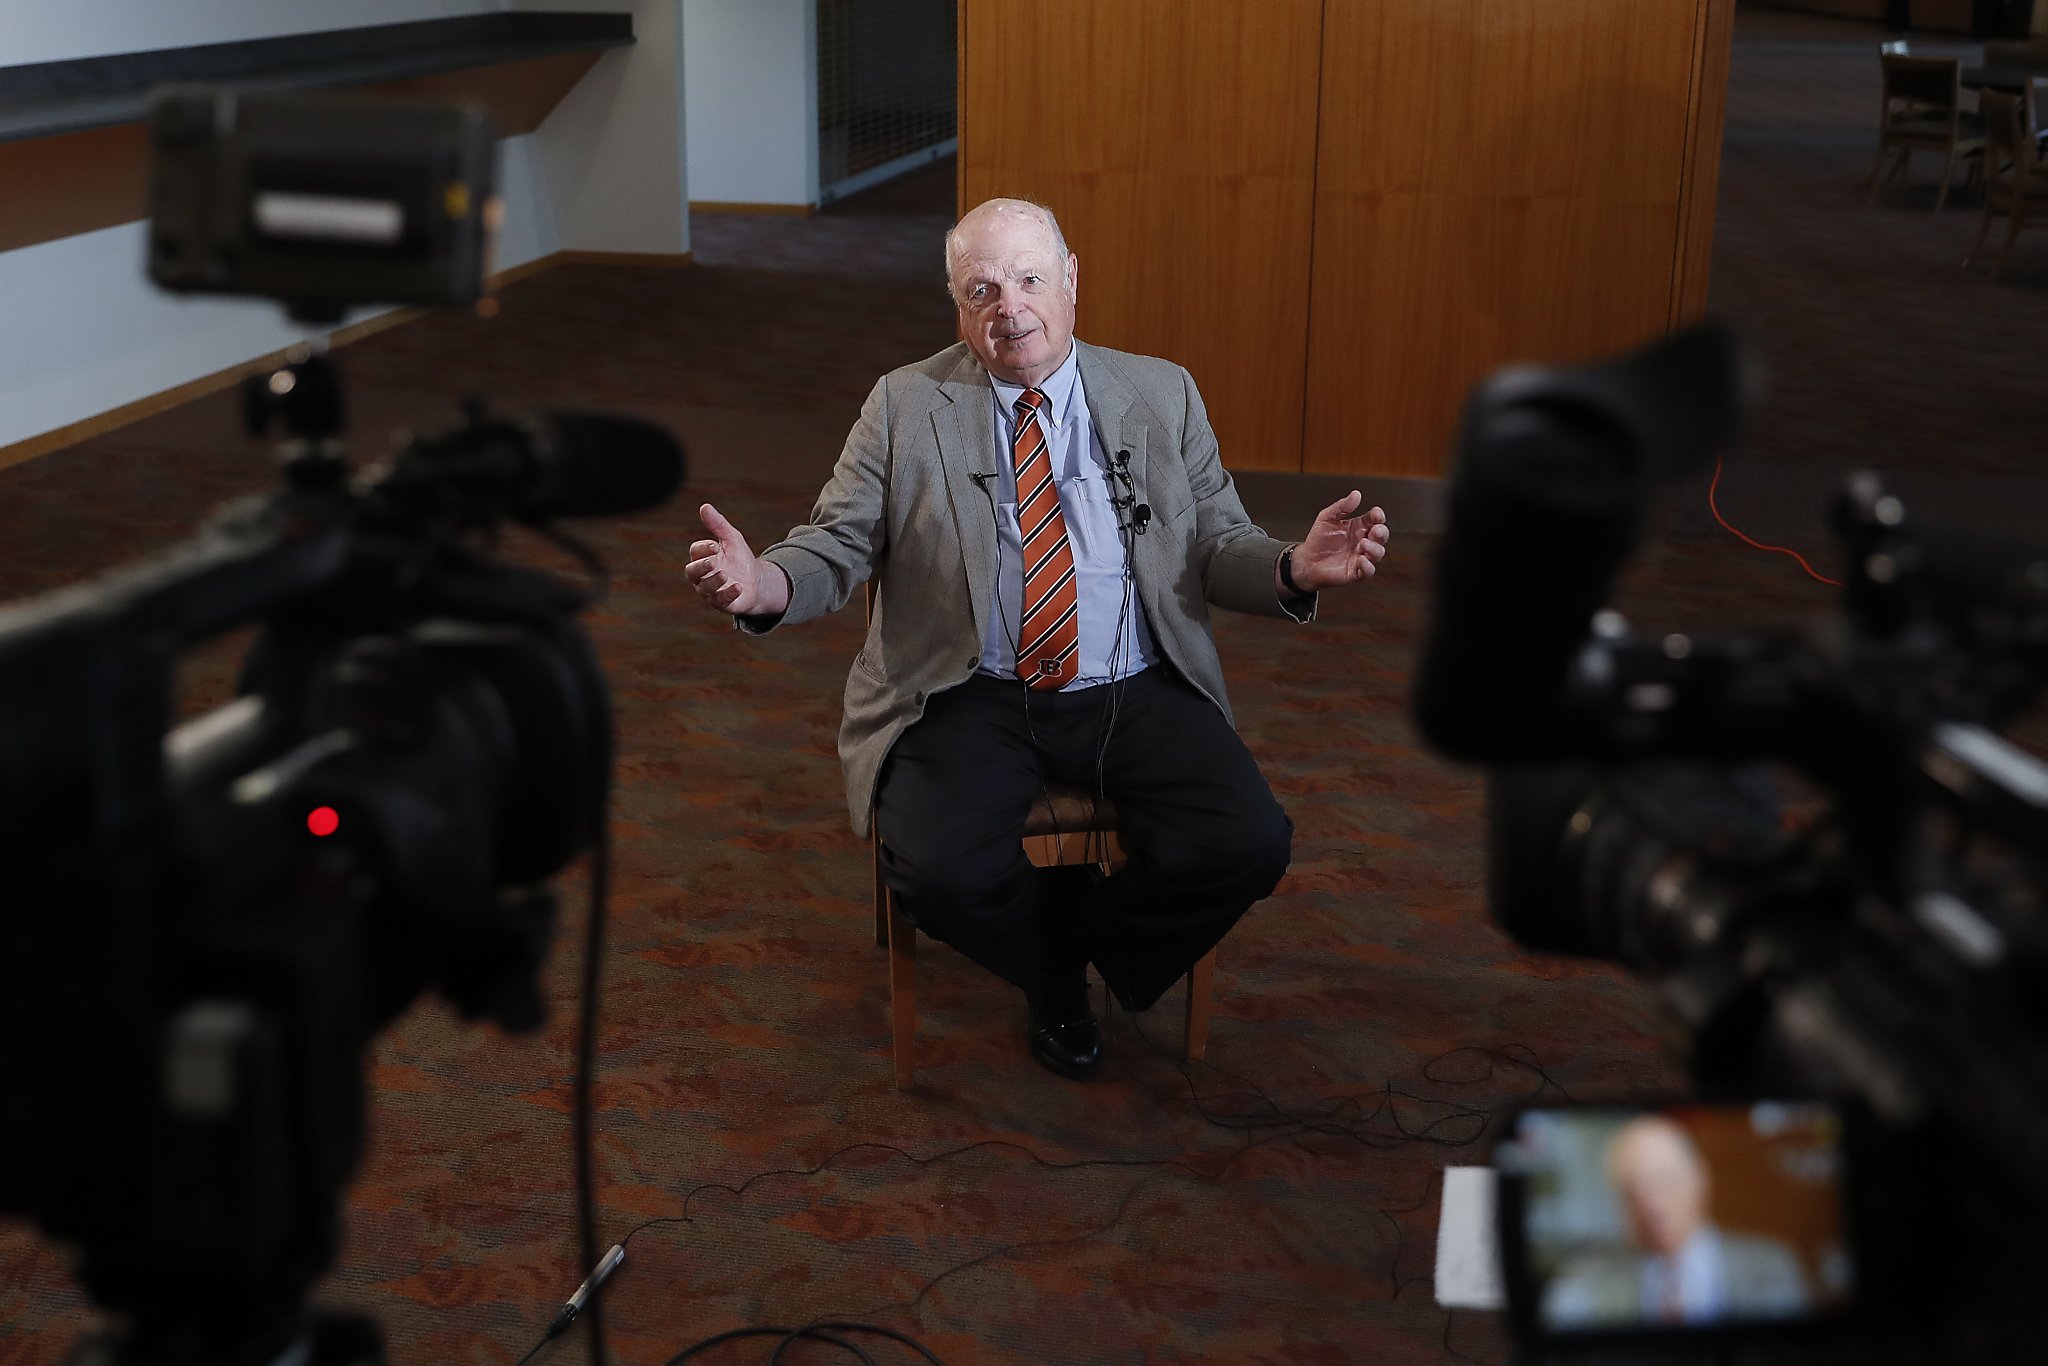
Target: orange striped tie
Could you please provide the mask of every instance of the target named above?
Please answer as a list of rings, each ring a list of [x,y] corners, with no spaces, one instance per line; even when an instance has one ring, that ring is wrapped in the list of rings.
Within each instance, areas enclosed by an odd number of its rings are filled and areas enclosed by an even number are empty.
[[[1018,493],[1017,504],[1024,563],[1023,603],[1024,607],[1017,670],[1032,689],[1057,690],[1074,680],[1078,667],[1078,597],[1075,569],[1046,439],[1038,414],[1047,397],[1037,389],[1027,389],[1015,405],[1016,425],[1013,452]]]

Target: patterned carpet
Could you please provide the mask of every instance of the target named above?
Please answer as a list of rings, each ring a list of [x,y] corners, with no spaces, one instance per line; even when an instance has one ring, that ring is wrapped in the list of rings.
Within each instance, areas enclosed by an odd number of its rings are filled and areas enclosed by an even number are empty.
[[[1508,1348],[1497,1320],[1435,1307],[1429,1277],[1442,1166],[1480,1160],[1497,1115],[1544,1087],[1536,1066],[1580,1099],[1671,1089],[1683,1079],[1673,1041],[1646,991],[1613,968],[1526,956],[1494,930],[1483,907],[1478,778],[1425,752],[1404,714],[1411,658],[1425,610],[1431,538],[1402,535],[1378,581],[1328,598],[1314,627],[1227,617],[1218,629],[1243,732],[1298,826],[1293,870],[1222,949],[1208,1065],[1180,1065],[1177,996],[1144,1017],[1116,1016],[1105,1074],[1085,1086],[1055,1080],[1025,1056],[1015,995],[942,948],[922,954],[919,1088],[892,1089],[883,961],[872,943],[868,849],[847,832],[833,747],[841,685],[861,629],[853,613],[753,641],[697,607],[681,576],[698,502],[711,498],[760,543],[800,518],[873,376],[951,340],[937,256],[953,193],[949,165],[808,219],[698,218],[693,269],[556,268],[507,290],[499,318],[435,317],[368,339],[343,353],[364,452],[394,426],[437,427],[473,391],[510,410],[589,404],[669,422],[692,443],[691,484],[669,509],[590,530],[616,575],[610,600],[590,618],[619,706],[617,845],[598,1098],[603,1239],[633,1238],[606,1304],[614,1360],[652,1364],[711,1334],[752,1324],[862,1318],[911,1333],[951,1363],[1500,1363]],[[1918,183],[1875,210],[1860,199],[1875,67],[1863,29],[1822,25],[1782,40],[1769,15],[1744,16],[1716,255],[1715,305],[1763,344],[1780,378],[1771,409],[1731,460],[1723,508],[1755,529],[1821,548],[1819,499],[1841,471],[1865,459],[1923,481],[1965,516],[2038,508],[2048,243],[2034,240],[1998,287],[1955,271],[1974,211],[1928,212]],[[583,882],[575,877],[546,982],[555,1011],[541,1035],[509,1039],[424,1002],[380,1040],[369,1062],[372,1147],[347,1198],[347,1242],[321,1298],[380,1316],[396,1361],[498,1366],[518,1359],[581,1275],[571,1216],[568,1113]],[[222,396],[0,474],[0,599],[42,590],[178,538],[222,497],[266,485],[263,448],[234,435],[234,401]],[[1713,529],[1684,493],[1621,595],[1636,620],[1684,629],[1760,627],[1829,610],[1827,590]],[[88,1312],[58,1251],[11,1223],[0,1228],[0,1366],[58,1362]],[[1306,523],[1323,487],[1261,480],[1253,511],[1279,534]],[[233,641],[190,661],[187,708],[225,696]],[[713,1363],[767,1360],[758,1340],[705,1354]],[[583,1360],[578,1334],[539,1360]],[[833,1360],[815,1343],[784,1359]],[[913,1358],[871,1339],[877,1361]]]

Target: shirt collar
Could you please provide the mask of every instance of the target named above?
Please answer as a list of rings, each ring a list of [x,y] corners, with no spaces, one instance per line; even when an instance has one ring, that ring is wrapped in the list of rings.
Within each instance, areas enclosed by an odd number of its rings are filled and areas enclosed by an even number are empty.
[[[1047,409],[1040,414],[1056,430],[1062,426],[1072,410],[1078,379],[1078,341],[1071,341],[1068,358],[1037,387],[1048,399]],[[991,373],[990,377],[998,399],[1006,413],[1014,414],[1016,404],[1027,386],[1016,385],[996,377]]]

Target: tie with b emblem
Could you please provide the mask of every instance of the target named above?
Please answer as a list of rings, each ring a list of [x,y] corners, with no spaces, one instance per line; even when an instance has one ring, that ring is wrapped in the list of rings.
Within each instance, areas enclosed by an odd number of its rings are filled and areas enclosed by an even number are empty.
[[[1013,457],[1016,472],[1018,517],[1023,550],[1023,614],[1016,670],[1031,689],[1058,690],[1075,679],[1078,665],[1078,598],[1074,563],[1039,410],[1047,400],[1042,392],[1028,388],[1015,404],[1016,422]]]

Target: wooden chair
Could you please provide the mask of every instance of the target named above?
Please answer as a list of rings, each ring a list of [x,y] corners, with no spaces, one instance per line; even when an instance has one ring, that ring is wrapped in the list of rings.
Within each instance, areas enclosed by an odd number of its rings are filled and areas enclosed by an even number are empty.
[[[1983,210],[1979,232],[1963,264],[1967,270],[1987,241],[1994,214],[2005,213],[2010,220],[2005,242],[1989,276],[1997,281],[2018,237],[2032,215],[2037,224],[2048,223],[2048,167],[2044,165],[2034,134],[2030,101],[2022,96],[1986,91],[1979,97],[1987,130],[1986,179]]]
[[[1117,837],[1117,819],[1113,806],[1082,789],[1054,785],[1034,804],[1026,820],[1023,842],[1027,857],[1039,867],[1121,863],[1122,853]],[[892,1049],[897,1088],[907,1090],[913,1085],[916,1035],[915,968],[916,932],[913,923],[896,906],[881,870],[879,834],[871,834],[876,944],[887,951],[891,1003]],[[1187,978],[1184,1039],[1186,1060],[1199,1061],[1205,1056],[1215,957],[1213,950],[1192,968]],[[877,591],[871,580],[865,589],[865,609],[872,621]]]
[[[1988,72],[2019,73],[2038,72],[2042,74],[2027,79],[2023,90],[2008,86],[1991,87],[2004,93],[2024,93],[2031,101],[2031,124],[2038,145],[2048,136],[2048,105],[2044,105],[2044,99],[2048,99],[2048,40],[2031,39],[2022,41],[1986,42],[1982,67]]]
[[[1039,867],[1121,862],[1114,807],[1082,789],[1054,785],[1035,803],[1026,821],[1024,840],[1026,856]],[[887,949],[895,1078],[898,1089],[909,1090],[914,1081],[916,1018],[915,954],[916,930],[909,918],[897,907],[882,875],[878,836],[874,844],[874,903],[877,946]],[[1196,1062],[1205,1056],[1215,957],[1213,949],[1188,972],[1185,1014],[1185,1058]]]
[[[1870,179],[1872,205],[1876,204],[1886,179],[1884,168],[1888,155],[1899,158],[1891,171],[1894,178],[1906,171],[1913,150],[1938,151],[1945,157],[1935,209],[1944,209],[1957,161],[1980,156],[1985,141],[1980,117],[1961,108],[1960,59],[1955,57],[1921,57],[1895,51],[1882,51],[1883,89],[1878,153]]]

